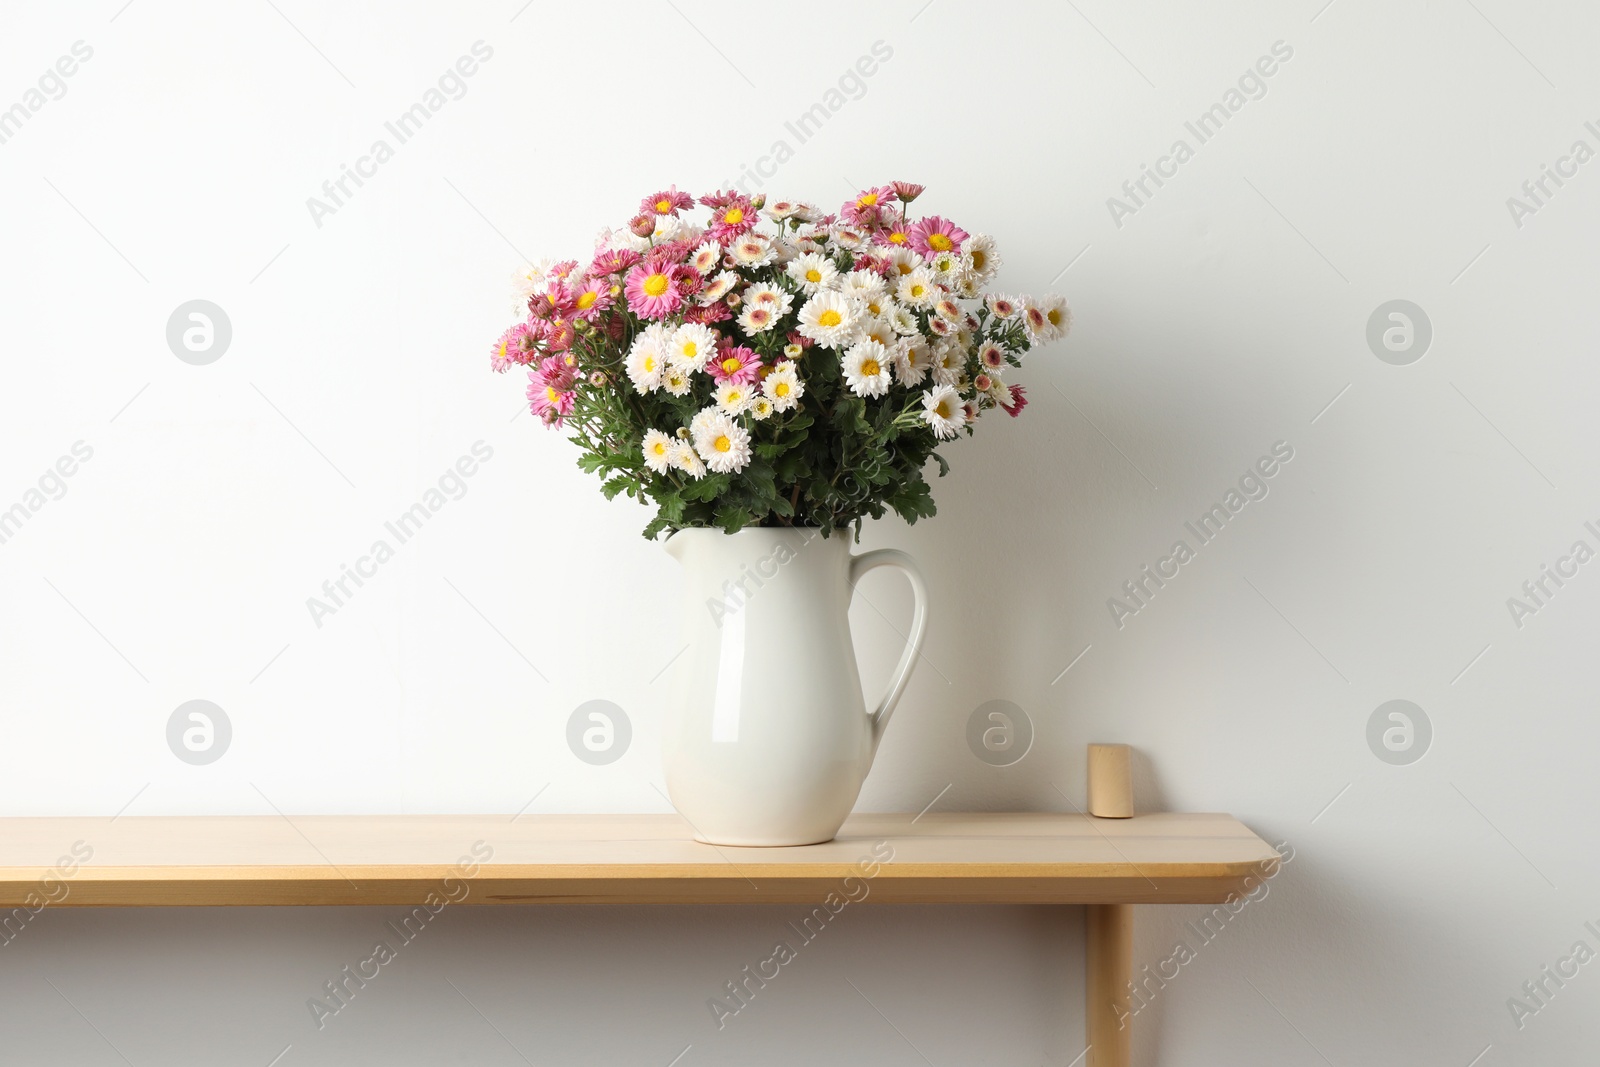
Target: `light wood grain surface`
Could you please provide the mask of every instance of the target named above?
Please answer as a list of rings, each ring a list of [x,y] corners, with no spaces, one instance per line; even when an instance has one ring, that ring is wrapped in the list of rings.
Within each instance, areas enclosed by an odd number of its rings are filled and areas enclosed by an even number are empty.
[[[0,818],[0,906],[82,906],[423,904],[430,899],[473,904],[542,903],[712,904],[820,903],[831,893],[875,903],[1139,903],[1218,902],[1277,863],[1276,851],[1232,817],[1214,814],[1151,814],[1113,821],[1050,813],[995,814],[853,815],[835,841],[820,845],[774,849],[719,847],[695,842],[691,828],[676,815],[372,816],[36,818]]]

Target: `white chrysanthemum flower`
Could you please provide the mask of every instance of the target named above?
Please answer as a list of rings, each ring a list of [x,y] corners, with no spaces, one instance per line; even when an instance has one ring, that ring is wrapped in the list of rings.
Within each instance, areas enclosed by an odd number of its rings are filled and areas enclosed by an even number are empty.
[[[703,432],[713,419],[723,413],[714,405],[702,409],[694,415],[687,429],[687,437],[692,440]]]
[[[1028,333],[1036,342],[1049,342],[1063,337],[1069,332],[1072,321],[1071,312],[1062,296],[1051,294],[1027,305],[1024,310],[1024,320]]]
[[[772,239],[772,245],[774,252],[774,263],[781,266],[785,266],[801,252],[787,237],[780,235]]]
[[[963,245],[963,257],[972,273],[982,280],[987,280],[996,274],[1003,262],[996,249],[995,238],[986,234],[978,234],[970,237]]]
[[[796,343],[791,343],[784,346],[783,353],[786,358],[792,360],[800,358],[804,353],[804,347]]]
[[[806,390],[792,362],[781,362],[766,377],[762,383],[762,393],[770,400],[777,411],[787,411],[795,408]]]
[[[1012,394],[1008,386],[995,377],[987,394],[993,404],[1009,409],[1012,404]]]
[[[743,413],[749,406],[756,394],[755,386],[730,381],[726,381],[716,388],[716,404],[726,413],[735,415]]]
[[[720,473],[732,473],[743,469],[750,462],[751,454],[749,434],[726,415],[719,412],[705,422],[694,438],[694,448],[710,470]]]
[[[866,340],[857,343],[847,350],[842,361],[842,368],[847,383],[852,392],[861,397],[879,397],[886,393],[892,381],[890,351],[878,341]]]
[[[766,203],[764,210],[766,214],[775,221],[783,221],[795,216],[801,209],[801,205],[795,202],[783,200]]]
[[[673,468],[684,472],[696,479],[702,478],[706,472],[706,466],[692,446],[687,441],[677,441],[672,445],[671,464]]]
[[[945,341],[937,343],[932,352],[932,372],[934,381],[940,385],[954,386],[959,383],[965,372],[966,366],[966,355],[964,350],[952,342]]]
[[[890,309],[887,314],[888,319],[897,333],[903,336],[915,336],[920,334],[920,328],[916,317],[909,309],[897,304]]]
[[[690,372],[685,369],[673,365],[669,363],[662,377],[662,387],[673,396],[680,397],[688,395],[692,387]]]
[[[842,277],[840,283],[841,290],[856,296],[866,301],[885,295],[887,291],[887,285],[883,277],[874,271],[862,270],[852,270]]]
[[[896,292],[897,299],[902,303],[917,309],[924,309],[932,307],[942,295],[942,289],[936,284],[932,271],[923,265],[900,277]]]
[[[893,277],[900,277],[909,274],[918,267],[923,265],[922,257],[914,251],[905,247],[898,247],[889,252],[886,257],[893,268]]]
[[[875,341],[890,349],[898,340],[898,335],[892,323],[886,319],[863,316],[855,337],[856,341],[867,340]]]
[[[666,331],[658,323],[638,335],[630,348],[626,362],[628,376],[638,390],[647,393],[659,387],[668,360]]]
[[[953,438],[964,424],[966,419],[965,412],[956,390],[948,385],[938,385],[928,391],[923,398],[923,418],[931,426],[936,437],[940,439]]]
[[[645,462],[648,468],[658,474],[665,474],[671,468],[672,454],[675,444],[673,439],[660,430],[651,429],[643,436],[642,447]]]
[[[772,329],[778,321],[778,314],[772,306],[751,304],[747,302],[737,320],[740,327],[747,336],[754,336]]]
[[[513,272],[511,282],[512,309],[514,314],[524,316],[528,314],[530,302],[534,296],[542,294],[547,286],[546,275],[554,261],[546,259],[526,266],[522,269]]]
[[[900,340],[895,349],[894,359],[896,376],[901,385],[908,387],[919,386],[926,379],[934,363],[930,348],[919,338]]]
[[[717,241],[706,241],[697,247],[691,256],[689,263],[702,277],[707,276],[719,266],[722,260],[723,252],[722,246]]]
[[[703,305],[709,305],[721,299],[729,293],[741,280],[739,275],[731,271],[724,270],[711,278],[699,295],[699,303]]]
[[[787,275],[796,282],[805,294],[812,295],[832,287],[839,273],[833,263],[825,256],[818,252],[810,251],[795,258],[785,268]]]
[[[857,250],[864,246],[867,240],[866,236],[860,229],[847,225],[836,225],[832,231],[832,241],[833,245],[849,250]]]
[[[887,317],[899,306],[894,299],[886,291],[875,295],[870,295],[863,298],[863,302],[868,314],[878,317]]]
[[[743,295],[746,304],[772,307],[776,314],[780,317],[792,308],[793,297],[789,292],[775,286],[762,284],[749,287]]]
[[[695,323],[684,323],[672,334],[668,349],[668,358],[673,365],[689,373],[703,370],[711,357],[715,354],[718,337],[717,333],[706,325]]]
[[[936,314],[954,324],[964,322],[965,313],[961,306],[947,295],[936,302],[934,308]]]
[[[990,372],[997,372],[1006,365],[1004,349],[997,342],[987,341],[980,347],[977,354],[980,365]]]
[[[748,233],[735,239],[732,244],[730,250],[732,257],[743,268],[757,268],[771,263],[775,257],[775,252],[770,241],[765,237],[756,233]]]
[[[965,268],[959,253],[953,251],[937,252],[926,264],[934,273],[936,280],[945,285],[952,286],[965,272]]]
[[[1024,301],[1020,298],[998,293],[991,293],[986,298],[987,305],[992,315],[998,319],[1010,319],[1018,313]]]
[[[798,329],[801,334],[816,343],[828,348],[837,349],[849,343],[860,316],[860,305],[854,299],[836,291],[822,290],[815,295],[801,308],[798,318]]]
[[[775,409],[774,403],[768,398],[764,396],[758,396],[751,403],[748,410],[753,418],[758,421],[766,419],[772,415]]]

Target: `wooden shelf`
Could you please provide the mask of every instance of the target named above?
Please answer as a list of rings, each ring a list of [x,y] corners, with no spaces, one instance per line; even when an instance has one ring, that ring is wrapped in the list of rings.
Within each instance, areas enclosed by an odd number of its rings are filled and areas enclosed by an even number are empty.
[[[393,905],[427,903],[430,894],[469,904],[818,904],[852,877],[871,887],[864,900],[876,903],[1215,903],[1277,865],[1278,853],[1230,815],[1150,814],[1115,820],[1043,814],[854,815],[834,842],[801,848],[719,848],[693,841],[690,827],[676,815],[389,816],[0,818],[0,906],[10,908],[55,896],[51,906]],[[93,853],[70,874],[51,871],[78,841]],[[67,888],[40,894],[46,877]]]

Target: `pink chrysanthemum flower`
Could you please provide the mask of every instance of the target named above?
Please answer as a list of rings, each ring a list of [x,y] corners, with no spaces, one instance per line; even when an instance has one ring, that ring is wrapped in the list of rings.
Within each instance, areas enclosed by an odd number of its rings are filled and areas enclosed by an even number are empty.
[[[755,352],[745,346],[729,346],[721,348],[706,368],[719,384],[731,383],[748,386],[760,380],[762,364]]]
[[[890,185],[865,189],[852,200],[845,202],[840,211],[841,216],[853,225],[865,228],[875,228],[887,215],[886,207],[897,199],[895,191]]]
[[[505,331],[495,343],[491,350],[490,366],[493,371],[503,373],[512,365],[528,363],[532,361],[537,333],[528,323],[518,323]]]
[[[905,220],[897,217],[885,220],[884,225],[874,233],[874,239],[877,243],[897,249],[907,249],[911,247],[910,226]]]
[[[576,337],[575,330],[570,319],[564,318],[551,319],[544,325],[543,336],[546,347],[552,352],[563,352],[570,348]]]
[[[877,256],[867,253],[857,254],[853,265],[855,270],[870,271],[886,277],[893,271],[893,264],[887,257]]]
[[[576,396],[572,388],[575,378],[575,370],[559,357],[546,357],[535,370],[530,371],[527,393],[531,411],[547,426],[559,428],[575,403]]]
[[[907,182],[896,181],[892,183],[892,187],[901,201],[908,204],[913,201],[923,193],[925,189],[923,185]]]
[[[623,273],[638,263],[642,258],[639,253],[626,249],[615,249],[597,253],[588,271],[588,275],[615,275]]]
[[[573,313],[578,317],[588,320],[596,317],[609,308],[614,301],[611,282],[604,278],[590,279],[575,295],[572,301]]]
[[[1010,403],[1002,402],[1002,406],[1011,417],[1019,416],[1028,403],[1025,393],[1025,388],[1020,385],[1011,385],[1009,389]]]
[[[719,301],[710,304],[693,307],[683,313],[684,322],[696,323],[704,325],[712,325],[719,322],[727,321],[732,318],[732,314],[727,305]]]
[[[649,213],[658,216],[677,216],[680,210],[687,209],[693,206],[695,200],[691,195],[678,191],[675,184],[664,191],[645,197],[641,202],[640,209],[642,213]]]
[[[960,252],[964,242],[969,239],[970,235],[950,221],[938,216],[932,216],[919,221],[910,228],[907,235],[912,247],[920,253],[931,256],[943,252]]]
[[[627,277],[625,292],[630,310],[642,318],[665,319],[675,312],[682,303],[682,294],[678,285],[675,266],[657,257],[652,257],[631,270]]]
[[[750,199],[738,193],[729,191],[702,197],[700,203],[712,209],[711,223],[706,232],[706,237],[726,244],[729,240],[752,230],[759,218]]]

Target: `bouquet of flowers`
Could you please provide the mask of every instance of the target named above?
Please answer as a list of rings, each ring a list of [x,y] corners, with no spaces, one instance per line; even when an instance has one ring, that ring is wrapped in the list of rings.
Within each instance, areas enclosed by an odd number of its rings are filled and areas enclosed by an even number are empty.
[[[623,492],[658,508],[644,536],[687,527],[811,526],[825,535],[892,509],[910,523],[936,512],[923,469],[932,457],[942,476],[949,468],[936,446],[973,430],[981,416],[996,409],[1017,417],[1027,404],[1024,388],[1002,380],[1033,345],[1065,336],[1072,319],[1062,297],[1016,297],[985,291],[1001,264],[992,237],[970,233],[940,216],[912,219],[906,211],[924,187],[899,181],[864,191],[827,216],[810,204],[721,191],[698,199],[710,215],[703,225],[688,217],[697,201],[673,187],[645,198],[625,229],[601,232],[592,260],[538,264],[516,274],[516,310],[528,316],[501,335],[490,353],[493,371],[528,366],[530,410],[550,428],[568,428],[582,450],[579,466],[603,476],[607,499]]]

